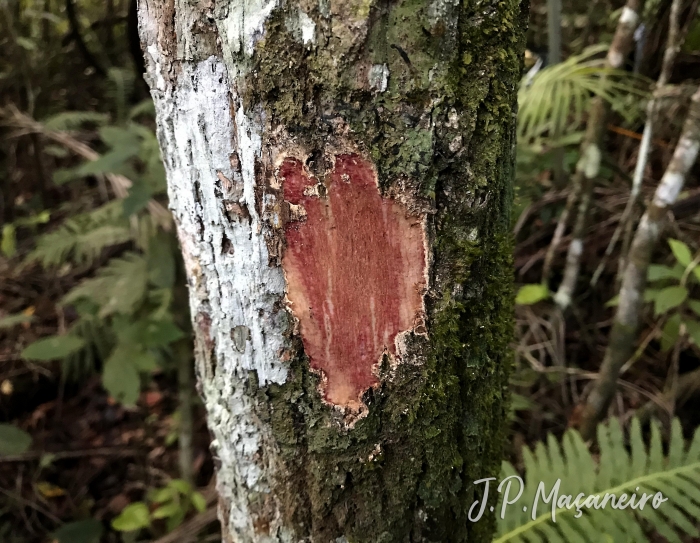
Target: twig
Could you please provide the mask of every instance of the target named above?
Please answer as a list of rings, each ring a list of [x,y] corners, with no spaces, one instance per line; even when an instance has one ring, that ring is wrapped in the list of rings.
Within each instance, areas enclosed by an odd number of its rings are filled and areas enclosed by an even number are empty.
[[[217,508],[213,506],[189,519],[174,530],[160,538],[151,543],[185,543],[195,537],[204,528],[217,520]],[[214,484],[210,484],[202,493],[204,496],[208,505],[215,503],[217,496]]]
[[[145,453],[145,451],[136,449],[127,449],[119,447],[108,448],[107,447],[70,451],[48,452],[50,451],[31,451],[18,455],[12,455],[0,456],[0,463],[7,462],[25,462],[39,459],[44,456],[51,456],[52,460],[58,460],[80,458],[94,456],[109,456],[126,457],[137,456]]]
[[[152,542],[154,543],[185,543],[192,540],[200,531],[213,522],[217,521],[217,507],[212,507],[196,515],[171,532],[160,538]]]
[[[548,65],[552,66],[560,63],[562,54],[561,39],[561,22],[562,0],[547,0],[547,18],[548,40]],[[554,181],[557,187],[561,187],[564,182],[564,158],[565,156],[563,147],[556,147],[553,152],[553,173]],[[552,134],[554,138],[558,138],[560,135],[556,129]]]
[[[577,368],[563,367],[547,367],[543,366],[527,352],[524,356],[535,372],[545,374],[554,374],[558,373],[574,377],[580,379],[595,381],[599,379],[599,374]],[[655,404],[660,407],[665,408],[665,406],[659,398],[655,394],[644,389],[633,383],[621,379],[617,379],[617,384],[624,388],[626,388],[646,397]]]
[[[49,511],[43,508],[35,503],[31,501],[26,499],[19,494],[15,494],[0,487],[0,493],[2,493],[11,499],[16,501],[21,504],[31,508],[40,513],[44,515],[51,520],[57,524],[61,524],[61,520]]]
[[[594,434],[596,425],[604,416],[615,392],[620,369],[633,353],[636,334],[643,302],[643,294],[646,284],[647,270],[653,249],[661,234],[669,209],[675,202],[682,188],[687,174],[695,162],[700,148],[700,87],[693,96],[684,127],[673,156],[655,193],[654,197],[636,230],[623,276],[616,313],[608,344],[600,371],[600,376],[584,407],[580,421],[580,430],[585,439],[590,438]]]
[[[581,159],[572,180],[574,196],[581,196],[581,201],[571,243],[568,250],[563,282],[553,298],[562,311],[569,306],[577,279],[584,242],[584,234],[587,223],[594,182],[599,173],[601,152],[601,143],[610,107],[609,103],[601,96],[593,98],[585,134],[580,149]],[[639,21],[640,0],[628,0],[619,18],[615,34],[607,54],[605,64],[608,69],[617,69],[621,68],[627,55],[634,45],[634,33]],[[557,235],[552,241],[544,263],[550,265],[574,204],[567,206],[569,213],[563,213],[557,226]],[[547,268],[542,280],[548,281],[549,268]]]
[[[641,422],[645,422],[655,415],[662,409],[670,414],[671,410],[669,406],[673,404],[682,404],[700,389],[700,368],[678,376],[677,384],[674,390],[665,390],[661,397],[654,401],[649,401],[636,411],[636,415]]]
[[[591,286],[595,286],[604,268],[618,241],[621,234],[626,228],[631,218],[640,193],[643,178],[647,163],[652,140],[657,102],[655,92],[647,103],[646,112],[646,121],[639,149],[630,195],[619,223],[606,249],[605,253],[590,282]],[[669,20],[669,31],[666,50],[665,50],[660,74],[656,84],[656,89],[660,89],[666,86],[670,79],[675,61],[684,38],[683,34],[680,29],[680,13],[682,5],[682,0],[673,0]],[[624,269],[624,254],[621,258],[620,270]]]
[[[73,0],[66,0],[65,9],[66,7],[66,13],[71,29],[72,34],[77,46],[84,58],[96,71],[101,76],[106,76],[106,72],[88,48],[82,36],[78,19]]]

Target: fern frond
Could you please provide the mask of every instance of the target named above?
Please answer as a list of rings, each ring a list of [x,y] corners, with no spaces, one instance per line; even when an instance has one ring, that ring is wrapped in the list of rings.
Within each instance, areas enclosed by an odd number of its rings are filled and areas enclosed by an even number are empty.
[[[110,68],[108,72],[108,78],[111,84],[108,87],[106,93],[111,102],[115,104],[115,115],[117,123],[123,123],[127,118],[128,112],[127,108],[128,98],[133,89],[134,78],[131,71],[119,68]]]
[[[44,119],[42,123],[47,130],[58,131],[64,131],[75,130],[85,124],[90,123],[102,125],[109,121],[109,116],[102,113],[90,111],[65,111]]]
[[[606,48],[594,47],[579,55],[572,56],[562,63],[544,68],[533,77],[522,82],[519,92],[518,136],[526,141],[540,137],[546,132],[552,135],[562,135],[580,126],[590,97],[599,95],[630,121],[641,112],[626,106],[629,96],[642,97],[646,94],[648,86],[646,80],[639,75],[624,71],[606,68],[602,58],[594,58]]]
[[[133,106],[129,112],[128,119],[131,120],[135,119],[142,115],[146,115],[151,117],[155,117],[155,107],[152,99],[149,98],[144,100]]]
[[[522,494],[515,504],[506,506],[504,518],[500,515],[503,497],[496,511],[498,518],[498,534],[494,543],[528,543],[533,541],[596,543],[603,541],[625,542],[649,541],[647,533],[656,532],[670,542],[681,543],[682,534],[698,537],[696,522],[700,515],[700,429],[687,449],[678,420],[673,421],[667,457],[663,455],[662,437],[657,425],[652,425],[648,447],[644,445],[640,423],[636,418],[632,420],[627,447],[624,434],[617,420],[598,426],[599,459],[597,464],[577,431],[569,430],[558,443],[550,434],[546,444],[539,443],[534,451],[524,449],[525,485]],[[608,497],[607,507],[593,507],[593,502],[603,504],[607,495],[613,495],[616,502],[624,493],[637,508],[614,509]],[[642,494],[653,496],[659,492],[668,500],[655,507],[651,498],[640,508]],[[584,496],[579,503],[591,501],[591,506],[580,507],[580,518],[576,506],[567,507],[566,496],[570,495],[570,505],[581,492]],[[510,464],[504,463],[502,474],[504,478],[517,473]],[[559,492],[550,497],[549,493],[555,487],[556,479],[560,480]],[[544,495],[537,490],[541,481],[544,486]],[[543,495],[552,498],[547,504],[542,501]],[[510,500],[515,497],[511,491]]]
[[[62,303],[69,304],[83,298],[92,299],[99,307],[98,316],[103,318],[116,313],[128,315],[133,314],[145,297],[148,279],[148,269],[146,259],[140,255],[130,252],[121,257],[112,259],[104,266],[99,269],[95,277],[84,280],[63,298]]]
[[[71,261],[79,263],[94,261],[105,247],[125,242],[131,240],[131,234],[127,220],[123,216],[122,203],[118,200],[109,203],[88,213],[78,215],[68,219],[54,231],[40,237],[36,247],[27,257],[25,262],[40,261],[44,267],[56,266]]]

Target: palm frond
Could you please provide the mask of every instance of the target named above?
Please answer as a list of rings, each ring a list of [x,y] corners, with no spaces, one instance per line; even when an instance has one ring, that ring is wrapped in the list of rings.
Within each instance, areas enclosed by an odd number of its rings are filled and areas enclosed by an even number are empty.
[[[678,420],[673,421],[668,453],[664,458],[662,438],[657,425],[652,425],[649,446],[645,446],[639,421],[632,420],[627,447],[624,434],[617,420],[598,426],[599,459],[597,463],[576,430],[569,430],[559,443],[550,434],[546,444],[539,442],[534,451],[524,450],[525,478],[524,490],[516,505],[508,505],[502,518],[498,514],[498,534],[494,543],[526,543],[540,541],[551,543],[574,541],[583,543],[604,541],[625,542],[649,541],[647,534],[656,532],[672,543],[681,543],[681,534],[699,537],[695,522],[700,516],[700,429],[696,433],[687,450]],[[613,509],[609,499],[606,507],[581,507],[579,519],[576,506],[569,508],[562,496],[571,495],[570,505],[579,493],[585,494],[581,501],[602,504],[607,495],[635,497],[636,508]],[[553,488],[560,478],[559,493],[548,503],[542,503],[542,492],[533,512],[539,484],[544,484],[545,497]],[[659,492],[667,499],[657,509],[650,499],[640,508],[642,494],[653,495]],[[509,463],[504,463],[503,477],[517,473]],[[502,500],[496,512],[501,512]]]
[[[648,83],[643,77],[626,71],[607,68],[603,58],[598,58],[604,47],[594,47],[579,55],[572,56],[563,62],[543,69],[534,76],[523,80],[519,92],[518,136],[527,142],[548,133],[554,135],[562,135],[579,127],[583,120],[584,112],[591,97],[598,96],[609,102],[612,108],[619,111],[629,122],[641,113],[641,108],[628,107],[628,98],[631,94],[637,98],[636,102],[647,93]]]

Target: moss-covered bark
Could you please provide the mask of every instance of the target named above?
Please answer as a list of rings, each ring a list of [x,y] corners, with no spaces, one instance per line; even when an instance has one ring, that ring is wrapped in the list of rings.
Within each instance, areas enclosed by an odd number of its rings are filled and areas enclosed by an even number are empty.
[[[169,77],[177,95],[178,62],[196,62],[214,55],[225,60],[233,98],[261,123],[262,150],[255,181],[262,185],[271,167],[265,152],[284,153],[285,145],[305,150],[308,169],[322,177],[329,146],[349,145],[374,162],[382,191],[403,193],[426,211],[430,258],[429,283],[425,298],[427,334],[409,337],[410,360],[382,366],[379,386],[364,393],[368,414],[349,426],[342,412],[325,403],[319,392],[319,376],[310,369],[300,338],[288,330],[288,375],[283,382],[261,382],[256,371],[249,371],[242,382],[261,426],[268,428],[277,468],[270,492],[277,497],[273,507],[265,494],[255,499],[257,541],[440,542],[489,541],[493,522],[489,517],[470,524],[466,513],[477,496],[472,481],[499,473],[507,406],[508,347],[512,328],[512,275],[509,218],[512,189],[516,87],[520,74],[527,6],[515,0],[319,0],[284,1],[270,11],[251,53],[231,45],[223,22],[234,2],[213,2],[213,9],[157,1],[159,49],[170,55]],[[200,345],[214,371],[199,371],[204,386],[223,370],[209,339],[217,320],[200,313],[195,322]],[[288,527],[294,539],[274,530],[275,523]],[[186,23],[178,27],[177,10],[187,11]]]

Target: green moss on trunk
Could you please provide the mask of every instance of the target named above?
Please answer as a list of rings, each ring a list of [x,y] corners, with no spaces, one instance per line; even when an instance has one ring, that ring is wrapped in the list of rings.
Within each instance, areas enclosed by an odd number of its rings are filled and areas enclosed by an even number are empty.
[[[291,477],[275,490],[285,497],[286,512],[299,532],[324,543],[343,535],[351,542],[437,541],[442,542],[489,541],[493,520],[467,521],[468,508],[477,497],[472,481],[499,473],[507,407],[508,345],[512,332],[511,243],[508,229],[512,187],[516,88],[520,75],[526,7],[513,0],[458,3],[408,0],[355,3],[355,16],[361,20],[368,5],[366,37],[358,42],[355,36],[337,38],[320,10],[308,11],[316,23],[318,45],[310,48],[296,40],[286,21],[293,9],[278,10],[267,23],[264,39],[257,45],[253,68],[245,86],[245,107],[263,106],[271,125],[282,124],[305,148],[322,150],[335,128],[331,120],[339,117],[352,128],[351,138],[374,160],[384,189],[398,179],[411,179],[434,210],[429,225],[433,255],[428,310],[428,340],[416,337],[412,348],[422,353],[424,362],[383,368],[382,385],[364,396],[370,412],[350,430],[342,430],[341,416],[320,399],[317,380],[303,355],[294,359],[288,383],[258,390],[262,416],[271,426]],[[378,93],[365,84],[370,66],[386,64],[389,74],[387,91]]]

